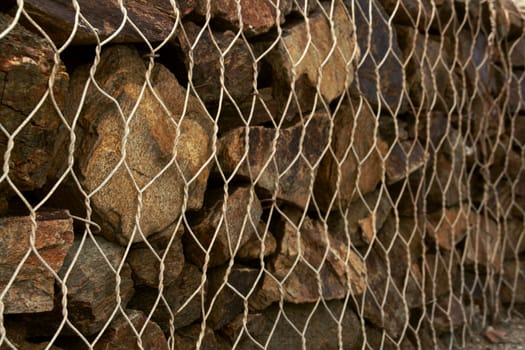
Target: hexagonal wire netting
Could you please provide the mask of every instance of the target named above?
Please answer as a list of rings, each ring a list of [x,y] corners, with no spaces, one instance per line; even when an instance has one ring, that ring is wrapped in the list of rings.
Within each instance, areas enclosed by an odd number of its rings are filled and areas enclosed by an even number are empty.
[[[525,301],[525,45],[523,3],[510,1],[394,0],[250,0],[112,1],[20,0],[0,3],[0,153],[3,157],[0,179],[0,348],[11,349],[337,349],[451,349],[465,346],[471,336],[482,332],[494,342],[506,339],[492,326],[522,313]]]

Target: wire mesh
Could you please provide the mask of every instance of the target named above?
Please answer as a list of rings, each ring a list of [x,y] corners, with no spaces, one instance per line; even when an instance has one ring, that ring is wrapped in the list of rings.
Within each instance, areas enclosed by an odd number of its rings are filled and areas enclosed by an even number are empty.
[[[0,3],[0,152],[3,156],[0,180],[0,349],[281,349],[451,349],[467,347],[473,335],[483,333],[491,341],[505,340],[492,326],[523,313],[525,302],[525,19],[522,2],[501,1],[329,0],[257,0],[53,1],[22,0]]]

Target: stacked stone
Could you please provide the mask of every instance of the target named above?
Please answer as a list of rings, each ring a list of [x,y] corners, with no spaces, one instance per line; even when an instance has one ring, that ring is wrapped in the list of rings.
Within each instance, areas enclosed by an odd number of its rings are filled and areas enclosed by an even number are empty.
[[[0,347],[40,348],[151,349],[306,348],[310,349],[361,348],[445,348],[473,317],[496,317],[505,308],[525,303],[523,267],[525,260],[525,20],[510,0],[496,4],[444,1],[388,0],[279,1],[253,0],[249,2],[189,0],[175,2],[126,0],[123,9],[113,2],[95,1],[81,5],[79,18],[69,1],[25,0],[24,9],[33,21],[20,17],[12,29],[18,6],[7,1],[0,9],[0,77],[0,153],[4,155],[4,171],[0,178],[0,278],[3,321],[6,335]]]

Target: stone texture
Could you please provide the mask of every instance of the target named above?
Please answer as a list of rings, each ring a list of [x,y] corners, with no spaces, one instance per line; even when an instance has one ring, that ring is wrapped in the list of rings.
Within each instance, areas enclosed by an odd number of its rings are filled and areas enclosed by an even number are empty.
[[[164,288],[162,292],[162,296],[152,315],[152,320],[156,322],[162,329],[165,333],[169,333],[172,325],[174,329],[182,328],[191,324],[195,321],[201,318],[201,304],[203,296],[205,293],[206,285],[201,285],[202,274],[194,265],[186,264],[178,278],[174,283]],[[130,308],[140,310],[149,315],[153,308],[159,296],[159,290],[149,287],[138,287],[128,306]]]
[[[209,27],[203,29],[189,21],[184,23],[184,32],[180,31],[177,36],[184,54],[186,67],[189,72],[191,67],[192,82],[199,97],[204,101],[218,101],[223,93],[225,101],[232,99],[236,101],[252,95],[254,80],[254,71],[253,60],[248,43],[235,38],[235,34],[229,31],[223,32],[212,31]],[[223,55],[224,75],[224,87],[221,83],[221,55]],[[225,88],[224,92],[220,91]]]
[[[256,232],[257,236],[251,239],[239,248],[236,258],[247,260],[259,260],[262,252],[264,257],[266,257],[272,254],[276,251],[277,244],[276,240],[274,236],[270,231],[266,230],[266,225],[260,222]],[[264,247],[262,246],[264,241]]]
[[[103,51],[95,76],[100,87],[117,101],[124,115],[122,116],[114,103],[91,85],[87,92],[80,117],[79,141],[76,156],[81,183],[89,194],[96,190],[90,201],[106,236],[123,244],[129,241],[137,242],[152,234],[163,230],[179,217],[185,200],[184,193],[185,183],[193,179],[188,185],[189,198],[185,204],[189,210],[201,207],[209,169],[204,165],[211,153],[212,122],[208,119],[204,110],[192,97],[188,97],[188,103],[185,107],[186,93],[169,71],[158,63],[151,75],[153,90],[146,88],[136,107],[146,75],[146,67],[137,50],[123,46],[112,46]],[[72,110],[77,109],[77,102],[87,78],[87,67],[77,70],[72,79],[73,97]],[[125,165],[119,163],[123,156],[122,141],[125,134],[125,127],[122,118],[128,118],[135,105],[136,109],[128,123],[129,133],[126,139]],[[140,205],[137,187],[143,190]],[[162,107],[155,95],[161,98],[167,110]],[[152,179],[156,179],[150,186],[146,187]],[[137,226],[136,215],[140,215]],[[134,230],[140,228],[140,233]]]
[[[281,291],[275,279],[281,283],[284,301],[294,303],[316,302],[321,296],[324,300],[343,299],[348,293],[360,296],[365,288],[365,266],[363,260],[345,244],[333,238],[331,234],[325,230],[322,223],[306,217],[299,226],[300,213],[287,212],[288,219],[283,222],[278,234],[279,240],[277,256],[268,263],[267,269],[272,276],[265,275],[261,289],[250,299],[250,305],[255,309],[260,309],[281,298]]]
[[[441,0],[437,1],[425,0],[378,0],[388,14],[387,20],[393,17],[393,21],[398,24],[401,24],[418,28],[420,32],[425,32],[429,29],[440,32],[445,31],[445,27],[450,27],[450,22],[453,21],[453,9],[454,3],[450,0]]]
[[[67,298],[68,318],[76,328],[85,335],[92,335],[99,331],[110,319],[115,308],[120,307],[125,308],[134,292],[130,266],[122,261],[125,249],[100,237],[87,237],[84,241],[76,239],[68,253],[60,272],[61,278],[67,278],[64,282],[67,288]],[[118,305],[116,292],[117,284],[121,302]],[[116,269],[120,269],[119,277],[115,274]]]
[[[279,112],[288,112],[289,109],[304,114],[315,109],[313,102],[317,94],[325,103],[329,103],[343,94],[353,80],[355,68],[359,54],[353,29],[353,23],[341,0],[335,0],[332,18],[333,24],[333,29],[323,10],[311,13],[308,19],[308,27],[303,20],[286,27],[281,38],[275,48],[265,57],[272,67],[274,83],[274,95],[280,107]],[[326,13],[330,13],[329,4],[323,4]],[[287,107],[288,100],[292,96],[292,104]],[[332,51],[332,46],[337,43],[337,48]],[[308,32],[312,36],[309,42]]]
[[[238,317],[223,330],[232,343],[239,337],[238,349],[259,349],[254,340],[261,344],[267,344],[267,349],[298,349],[305,346],[309,349],[316,350],[331,350],[340,349],[339,340],[341,338],[343,349],[360,349],[363,341],[361,323],[353,310],[344,307],[344,302],[337,300],[316,304],[284,304],[283,308],[284,314],[279,315],[279,305],[273,305],[262,313],[248,314],[246,328],[242,334],[243,314]],[[304,332],[304,344],[301,336],[298,332]],[[341,329],[337,328],[340,323]]]
[[[521,304],[525,304],[525,293],[521,292],[525,289],[525,273],[524,275],[525,261],[522,259],[518,260],[508,260],[503,263],[502,275],[501,277],[503,281],[500,294],[501,301],[506,304],[514,303]]]
[[[385,165],[385,170],[387,178],[387,184],[391,184],[406,178],[415,171],[423,167],[427,163],[428,158],[424,149],[420,142],[417,140],[413,140],[409,141],[405,141],[397,142],[389,149],[389,153]]]
[[[512,259],[514,256],[525,252],[525,241],[524,237],[525,231],[525,222],[517,220],[510,219],[503,224],[504,234],[502,238],[505,246],[504,253],[505,259]]]
[[[52,310],[54,306],[55,288],[55,279],[52,272],[57,273],[62,266],[65,258],[73,242],[73,221],[68,212],[64,210],[37,214],[34,229],[31,217],[14,217],[0,218],[0,267],[0,290],[4,291],[20,264],[22,267],[2,299],[5,314],[16,313],[32,313]],[[25,255],[32,250],[31,239],[34,230],[34,249],[24,262]]]
[[[176,14],[169,0],[155,0],[145,3],[139,0],[132,0],[124,3],[128,18],[137,26],[149,42],[159,42],[165,40],[169,35],[176,22]],[[25,2],[24,9],[46,30],[58,47],[62,45],[68,38],[75,27],[75,9],[70,1],[64,0],[30,0]],[[82,14],[96,30],[97,34],[101,41],[115,33],[119,28],[124,19],[124,15],[118,3],[99,0],[79,2],[80,10]],[[95,33],[83,20],[79,19],[79,24],[76,28],[73,44],[97,44]],[[143,43],[144,40],[131,25],[126,24],[112,42],[128,42]],[[182,16],[192,11],[195,6],[195,0],[177,1],[176,5]]]
[[[195,348],[198,342],[201,331],[201,325],[197,323],[177,330],[173,338],[174,340],[175,349],[191,349]],[[219,350],[218,344],[215,333],[210,328],[206,328],[202,341],[200,349],[205,350]]]
[[[49,179],[58,175],[62,167],[60,163],[66,162],[67,153],[60,149],[62,141],[68,132],[61,126],[62,122],[53,102],[51,93],[57,103],[57,107],[63,110],[65,98],[68,87],[69,77],[64,65],[58,60],[55,64],[53,48],[46,40],[18,25],[0,40],[0,124],[3,130],[0,134],[0,153],[4,162],[8,145],[8,137],[5,133],[13,134],[19,127],[23,126],[14,137],[14,145],[9,157],[9,178],[19,191],[30,191],[43,187]],[[0,199],[6,200],[11,190],[6,180],[0,182]],[[0,28],[6,28],[14,19],[0,12]],[[49,90],[49,81],[54,76],[53,88]],[[37,108],[42,99],[42,104]],[[30,120],[26,119],[31,115]]]
[[[445,252],[443,253],[427,253],[421,261],[421,269],[425,276],[423,286],[425,294],[427,298],[427,302],[431,302],[445,295],[451,291],[453,287],[450,281],[454,281],[458,273],[458,262],[455,258],[455,252]]]
[[[409,317],[405,305],[410,309],[421,304],[420,282],[414,269],[411,259],[409,246],[402,237],[397,228],[396,220],[392,216],[387,219],[382,228],[378,233],[370,251],[365,260],[367,275],[366,294],[363,295],[363,316],[379,328],[384,328],[389,335],[396,338],[400,336]]]
[[[327,219],[328,230],[333,237],[346,244],[355,247],[365,246],[371,242],[376,232],[381,229],[384,222],[388,217],[392,207],[387,195],[379,190],[377,190],[364,196],[364,200],[357,200],[347,207],[343,213],[339,210],[334,210]]]
[[[438,335],[446,332],[450,332],[456,329],[458,329],[466,323],[468,319],[466,313],[465,308],[460,299],[453,294],[449,295],[446,295],[439,297],[433,306],[433,317],[429,320],[430,326]]]
[[[94,346],[94,350],[158,350],[168,350],[168,344],[164,334],[158,325],[148,319],[146,315],[140,311],[134,310],[126,310],[126,315],[129,321],[121,315],[112,321],[101,337]],[[140,333],[140,344],[136,333]]]
[[[161,264],[164,264],[162,275],[162,285],[167,286],[173,283],[182,271],[185,261],[181,239],[184,229],[177,230],[176,225],[172,225],[160,233],[152,236],[148,240],[150,247],[145,243],[138,243],[133,246],[126,259],[132,270],[135,285],[144,285],[152,287],[159,287],[161,272]]]
[[[319,167],[314,190],[316,204],[324,211],[329,211],[334,195],[335,199],[334,206],[344,209],[353,201],[359,198],[359,192],[363,195],[373,191],[381,180],[383,172],[383,165],[382,156],[386,153],[387,145],[378,138],[373,137],[377,134],[376,118],[367,103],[361,104],[354,101],[349,102],[342,104],[335,114],[330,152],[326,153]]]
[[[329,120],[326,113],[316,113],[308,120],[280,130],[278,135],[275,129],[262,127],[239,128],[227,133],[219,140],[218,153],[219,166],[224,173],[231,174],[236,170],[236,175],[244,179],[249,179],[259,189],[264,191],[271,196],[275,193],[278,199],[295,204],[299,207],[305,207],[311,195],[309,188],[315,177],[317,169],[314,165],[318,162],[328,143],[329,127]]]
[[[465,244],[465,248],[464,255],[466,259],[466,264],[471,265],[476,265],[492,269],[496,272],[500,271],[502,267],[501,264],[502,244],[500,240],[501,234],[501,226],[491,219],[478,214],[472,218],[472,230],[470,235],[468,235]]]
[[[457,208],[446,208],[439,212],[432,213],[427,216],[426,227],[426,231],[435,244],[436,244],[441,248],[451,251],[456,245],[464,239],[472,225],[472,221],[475,220],[474,214],[466,212],[469,209],[466,207],[461,207]]]
[[[215,330],[223,327],[232,321],[236,316],[244,311],[244,300],[254,291],[259,271],[258,269],[237,265],[235,265],[228,271],[227,267],[222,267],[208,271],[209,280],[208,289],[208,295],[206,303],[207,311],[211,312],[205,322],[209,327]]]
[[[13,348],[17,349],[32,350],[43,350],[47,349],[52,350],[61,350],[64,348],[52,345],[47,341],[32,341],[29,338],[32,336],[31,331],[24,327],[19,327],[21,325],[8,319],[4,319],[4,324],[6,335],[6,337],[0,345],[0,350],[9,350]]]
[[[380,108],[387,111],[392,115],[404,113],[408,108],[404,89],[402,89],[404,76],[403,77],[402,55],[397,40],[397,35],[388,22],[389,17],[377,1],[360,0],[353,3],[348,0],[344,1],[349,10],[355,9],[354,13],[357,38],[357,42],[362,56],[357,69],[357,76],[351,90],[352,94],[357,97],[364,97],[376,111]]]
[[[452,72],[454,55],[450,51],[454,46],[449,37],[442,37],[431,35],[426,38],[424,34],[419,33],[414,29],[407,26],[396,26],[398,42],[402,52],[402,63],[406,64],[405,73],[407,80],[407,86],[412,107],[410,107],[420,114],[420,110],[430,111],[439,110],[447,113],[454,105],[454,90],[459,88],[454,86],[460,79]]]
[[[203,266],[206,260],[206,253],[202,250],[201,245],[209,255],[208,267],[221,265],[235,256],[240,247],[256,238],[255,231],[261,217],[262,209],[260,202],[251,188],[247,187],[234,188],[226,199],[222,190],[208,195],[207,202],[204,208],[190,223],[191,228],[184,237],[185,253],[187,258],[198,266]]]
[[[248,0],[240,3],[240,16],[239,18],[237,3],[235,0],[218,0],[211,2],[209,8],[207,0],[196,0],[197,3],[196,12],[202,16],[206,16],[209,12],[210,17],[218,21],[224,22],[232,29],[236,32],[242,29],[243,33],[248,36],[253,36],[265,33],[284,22],[284,16],[291,12],[293,0],[283,0],[279,2],[280,17],[277,17],[276,4],[269,0]]]

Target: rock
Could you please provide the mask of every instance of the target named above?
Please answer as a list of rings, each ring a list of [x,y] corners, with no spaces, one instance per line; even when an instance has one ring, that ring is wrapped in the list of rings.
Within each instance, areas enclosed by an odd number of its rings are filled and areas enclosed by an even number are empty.
[[[244,308],[244,300],[254,291],[259,273],[258,269],[235,265],[228,271],[227,267],[222,267],[208,271],[209,280],[208,291],[208,297],[206,303],[207,311],[209,315],[205,323],[211,328],[215,330],[223,327],[234,319],[239,314],[243,312]]]
[[[468,319],[468,315],[466,314],[465,307],[459,298],[452,294],[439,297],[436,302],[432,304],[432,318],[428,320],[430,326],[438,335],[447,332],[452,332],[465,325]]]
[[[195,348],[199,340],[200,334],[202,332],[200,324],[193,324],[193,325],[186,327],[178,329],[173,337],[175,346],[174,349],[191,349]],[[201,344],[200,349],[205,350],[219,350],[216,337],[214,333],[210,328],[206,328],[202,340]]]
[[[442,153],[438,153],[434,158],[430,160],[432,163],[427,165],[427,169],[426,182],[428,187],[426,197],[429,206],[438,208],[445,207],[451,207],[458,206],[467,197],[466,174],[464,169],[463,158],[458,158],[457,155],[450,157]]]
[[[0,153],[4,163],[9,155],[9,178],[13,185],[9,185],[4,177],[0,183],[0,201],[6,201],[13,190],[10,186],[14,186],[20,191],[30,191],[41,188],[51,179],[59,175],[62,168],[59,164],[66,162],[67,154],[61,147],[68,133],[65,129],[56,108],[63,109],[69,81],[65,66],[58,59],[55,63],[55,52],[50,44],[43,38],[27,30],[18,24],[0,40],[0,124],[3,130],[0,134]],[[5,29],[14,19],[0,12],[0,28]],[[14,144],[12,150],[7,154],[8,142],[12,136]],[[49,81],[53,78],[53,88],[49,90]],[[53,97],[57,104],[55,108],[53,101]]]
[[[297,213],[289,212],[288,220],[284,221],[278,235],[280,237],[277,256],[269,262],[267,268],[271,276],[265,275],[261,289],[250,299],[250,304],[255,310],[280,299],[281,295],[286,302],[299,303],[316,302],[320,297],[324,300],[343,299],[349,293],[355,296],[361,295],[366,287],[365,282],[365,266],[361,258],[346,245],[332,237],[319,221],[312,220],[306,216],[300,225],[300,217]]]
[[[162,329],[165,333],[169,334],[174,329],[182,328],[191,324],[195,321],[201,318],[201,303],[205,293],[206,286],[202,284],[202,273],[193,265],[189,264],[185,264],[182,272],[174,283],[164,288],[158,304],[154,305],[159,297],[159,290],[149,287],[138,287],[133,297],[127,307],[140,310],[149,315],[155,306],[152,318]]]
[[[68,319],[77,329],[85,335],[93,335],[102,329],[111,318],[115,307],[125,308],[127,303],[131,298],[134,292],[130,266],[122,261],[125,249],[100,237],[94,237],[86,236],[85,239],[76,239],[66,257],[59,274],[67,287],[67,299]],[[119,292],[118,301],[116,293],[117,287]],[[119,275],[115,274],[118,268]],[[56,311],[61,314],[61,309]]]
[[[276,251],[277,243],[275,238],[273,234],[266,229],[266,225],[262,223],[259,223],[256,233],[257,236],[251,239],[239,248],[236,258],[247,260],[255,260],[260,259],[261,253],[262,251],[264,258],[272,254]]]
[[[219,132],[223,134],[229,131],[246,125],[253,126],[261,125],[271,123],[277,124],[279,119],[277,108],[277,103],[272,95],[272,87],[259,89],[248,96],[236,99],[234,104],[224,99],[218,117]],[[214,115],[215,111],[209,106],[210,114]]]
[[[424,167],[428,159],[424,148],[418,140],[413,140],[407,141],[396,142],[389,150],[389,154],[385,164],[385,170],[387,178],[387,184],[392,184],[406,178],[415,171]]]
[[[415,258],[410,256],[410,249],[406,239],[402,238],[397,228],[396,219],[391,215],[385,222],[382,228],[377,234],[370,251],[365,260],[367,273],[366,286],[367,290],[359,306],[364,305],[362,315],[376,326],[384,329],[391,337],[398,338],[402,333],[409,318],[408,309],[421,305],[420,282],[417,278],[411,259]]]
[[[426,36],[407,26],[396,26],[398,42],[402,53],[402,61],[405,66],[405,75],[407,79],[407,87],[411,103],[411,109],[417,111],[418,115],[422,115],[420,110],[429,111],[439,110],[447,113],[456,105],[458,87],[453,86],[462,80],[453,73],[454,52],[449,52],[454,46],[449,37],[441,37],[433,35]]]
[[[450,292],[453,287],[452,283],[458,274],[458,262],[455,258],[454,252],[446,252],[442,253],[427,253],[421,261],[421,269],[424,274],[424,281],[423,285],[425,294],[427,298],[426,302],[430,303]]]
[[[513,133],[512,136],[517,143],[522,147],[524,147],[525,145],[525,115],[517,115],[514,120],[514,124],[515,128]]]
[[[197,3],[196,12],[202,16],[210,15],[210,17],[220,22],[224,22],[236,32],[240,30],[247,36],[253,36],[263,34],[269,31],[279,24],[284,22],[284,16],[291,12],[293,0],[283,0],[276,4],[268,0],[250,0],[246,2],[239,3],[240,7],[240,18],[238,4],[235,0],[216,0],[208,4],[207,0],[196,0]],[[279,6],[280,13],[279,18],[275,6]]]
[[[463,254],[466,260],[463,264],[470,265],[477,265],[498,272],[502,269],[501,262],[502,247],[501,238],[501,227],[495,221],[480,214],[478,214],[472,217],[472,228],[465,242],[465,250]]]
[[[309,119],[287,128],[280,129],[278,135],[275,129],[262,127],[239,128],[225,134],[219,141],[217,154],[219,166],[223,172],[230,175],[235,171],[237,176],[251,181],[258,189],[263,190],[271,197],[275,194],[277,198],[303,208],[308,204],[311,194],[309,188],[316,174],[316,165],[328,143],[329,131],[329,121],[327,113],[316,113]]]
[[[475,218],[473,214],[467,212],[468,208],[466,207],[460,207],[458,208],[444,208],[442,211],[429,214],[425,225],[427,234],[435,244],[444,249],[449,251],[453,250],[458,243],[462,241],[470,230],[472,223]]]
[[[328,230],[333,237],[349,246],[357,247],[361,247],[371,243],[376,232],[380,230],[385,221],[388,217],[392,207],[387,195],[379,190],[377,190],[364,196],[364,200],[357,200],[347,207],[343,213],[339,210],[334,210],[327,219]]]
[[[4,319],[5,334],[6,338],[4,338],[0,346],[0,350],[16,349],[33,350],[62,350],[62,348],[51,344],[47,341],[31,341],[30,337],[32,336],[29,330],[19,324],[8,319]]]
[[[150,79],[154,90],[146,87],[138,105],[137,104],[146,76],[146,67],[137,51],[126,46],[112,46],[103,51],[95,76],[99,87],[117,100],[111,101],[91,85],[87,92],[79,120],[80,127],[77,154],[78,173],[85,191],[92,194],[91,203],[104,233],[109,239],[125,244],[129,241],[137,242],[166,228],[178,218],[184,204],[188,210],[201,208],[209,170],[205,163],[211,155],[211,137],[214,127],[205,112],[195,99],[190,96],[186,107],[186,93],[169,71],[157,63]],[[73,95],[71,110],[75,110],[87,78],[87,67],[76,71],[72,79]],[[122,159],[122,143],[126,130],[120,110],[127,116],[137,107],[129,121],[129,134],[126,139],[125,165],[119,163]],[[189,198],[184,198],[186,182]],[[165,110],[155,95],[162,99]],[[140,201],[138,189],[142,189]]]
[[[342,104],[335,114],[333,128],[332,140],[330,151],[325,154],[319,167],[314,190],[316,204],[324,211],[330,211],[335,196],[335,208],[340,207],[343,211],[353,201],[359,198],[359,194],[364,195],[373,191],[381,180],[383,175],[383,165],[382,156],[386,153],[387,145],[379,139],[375,138],[376,132],[376,118],[368,104],[361,104],[352,102]]]
[[[389,17],[380,4],[376,1],[360,0],[355,2],[344,0],[350,12],[354,11],[355,22],[358,46],[362,56],[357,69],[357,76],[352,86],[351,92],[354,97],[365,98],[375,110],[386,110],[389,114],[394,115],[405,113],[408,107],[404,90],[400,87],[404,86],[403,68],[401,59],[402,55],[397,40],[397,35],[388,21]]]
[[[430,29],[434,31],[442,32],[451,26],[450,22],[453,21],[454,2],[450,0],[441,1],[421,0],[377,0],[384,8],[389,16],[385,17],[388,20],[393,17],[394,23],[410,26],[416,28],[422,32],[426,32]]]
[[[181,239],[184,230],[181,228],[177,230],[176,224],[170,226],[162,232],[156,235],[152,236],[148,240],[150,247],[145,243],[138,243],[133,246],[128,255],[126,260],[129,264],[132,270],[135,285],[144,285],[152,287],[159,287],[159,282],[164,286],[168,286],[173,283],[182,271],[185,261]],[[172,241],[171,239],[172,234],[174,236]]]
[[[504,47],[502,51],[496,50],[494,60],[504,66],[509,66],[513,68],[525,69],[525,38],[521,37],[515,41],[510,42]]]
[[[97,37],[102,41],[118,31],[117,35],[112,39],[112,43],[123,42],[143,43],[144,41],[135,28],[128,23],[119,30],[120,26],[125,19],[124,15],[118,3],[99,0],[79,3],[81,13],[94,29],[91,29],[83,19],[79,18],[79,24],[75,27],[75,9],[72,3],[66,0],[29,0],[24,3],[24,8],[33,19],[42,26],[58,47],[64,43],[75,29],[76,31],[72,43],[78,45],[97,44]],[[169,0],[155,0],[145,3],[139,0],[131,0],[124,3],[128,20],[131,20],[149,42],[159,42],[165,40],[170,35],[173,28],[176,24],[177,15]],[[175,3],[182,17],[191,12],[195,5],[195,0],[182,0]]]
[[[0,288],[5,294],[2,299],[4,314],[19,313],[33,313],[53,310],[54,305],[55,289],[55,281],[54,274],[58,272],[62,266],[65,258],[73,242],[73,221],[67,210],[37,213],[34,224],[30,216],[0,218],[0,267]],[[25,260],[26,254],[31,251],[33,245],[29,242],[34,231],[34,246],[38,255],[33,250]],[[16,272],[16,276],[10,285],[10,281]],[[17,273],[15,270],[21,265],[21,269]],[[4,291],[9,284],[9,289]]]
[[[525,223],[521,221],[517,220],[508,219],[503,225],[504,232],[502,236],[502,240],[505,244],[504,255],[505,259],[509,259],[524,252],[525,252],[525,239],[523,239],[523,235],[525,231]]]
[[[268,349],[297,349],[304,348],[313,350],[320,349],[333,350],[342,348],[347,349],[356,349],[361,348],[363,340],[361,323],[353,310],[346,308],[343,301],[335,300],[312,304],[284,304],[282,310],[284,314],[279,314],[280,309],[278,304],[273,305],[262,313],[248,315],[246,321],[246,329],[243,329],[243,315],[240,315],[223,330],[232,343],[240,337],[237,347],[241,349],[259,349],[259,344],[265,344]],[[302,338],[301,333],[304,337],[304,343]]]
[[[200,267],[209,259],[207,267],[212,267],[220,265],[235,257],[239,248],[248,242],[257,239],[255,232],[262,214],[262,207],[252,188],[247,187],[234,188],[226,198],[222,190],[208,196],[205,207],[190,223],[191,228],[184,237],[185,256],[193,263]],[[205,248],[206,252],[201,249]]]
[[[275,46],[265,58],[273,69],[274,89],[274,94],[279,106],[279,113],[299,112],[302,116],[315,109],[323,103],[327,104],[341,96],[352,82],[359,54],[351,18],[341,0],[336,0],[331,13],[330,4],[323,4],[324,9],[310,14],[307,21],[300,21],[285,27],[282,36]],[[325,14],[332,14],[330,19]],[[337,48],[332,51],[334,44]]]
[[[520,292],[525,289],[525,273],[524,275],[525,262],[523,258],[519,260],[508,260],[503,263],[502,276],[501,275],[502,282],[500,294],[500,300],[505,304],[525,304],[525,293]]]
[[[154,350],[158,349],[161,350],[168,349],[168,344],[164,334],[158,325],[148,319],[146,315],[140,311],[134,310],[126,310],[126,316],[128,319],[121,315],[112,321],[108,328],[104,332],[101,337],[94,346],[94,350],[130,350],[135,349]],[[140,334],[139,338],[136,333]]]
[[[218,101],[224,92],[223,98],[227,101],[231,99],[235,101],[252,95],[255,77],[254,72],[254,61],[248,44],[240,39],[236,39],[234,33],[227,31],[222,33],[198,26],[189,21],[184,23],[184,32],[180,31],[177,35],[184,53],[186,69],[191,71],[192,83],[199,97],[204,101]],[[224,86],[221,82],[221,73],[224,74]],[[221,72],[221,63],[223,67]]]

